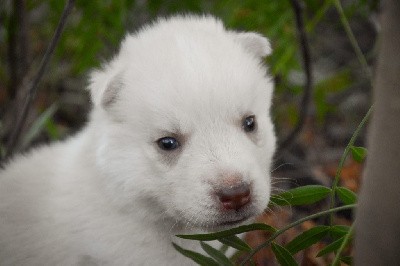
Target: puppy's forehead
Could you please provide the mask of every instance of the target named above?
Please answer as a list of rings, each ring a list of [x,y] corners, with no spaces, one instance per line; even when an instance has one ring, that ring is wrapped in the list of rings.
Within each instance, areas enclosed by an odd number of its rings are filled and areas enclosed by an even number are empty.
[[[182,30],[166,31],[153,31],[142,36],[127,38],[123,45],[120,55],[124,62],[124,68],[123,79],[124,87],[121,91],[120,100],[125,113],[141,112],[145,113],[148,121],[160,124],[160,120],[180,122],[191,119],[204,123],[211,120],[233,119],[245,113],[252,112],[257,108],[263,108],[266,114],[269,103],[269,96],[272,90],[270,83],[266,78],[266,70],[261,63],[261,58],[252,55],[234,40],[231,34],[221,29],[206,30],[202,28],[199,30],[182,28]]]
[[[184,121],[185,120],[196,120],[204,122],[215,120],[219,120],[236,119],[248,113],[256,113],[262,109],[266,114],[268,107],[268,83],[263,77],[256,79],[252,79],[248,77],[240,77],[243,73],[228,72],[229,70],[203,72],[193,76],[194,69],[189,73],[182,71],[175,71],[170,69],[151,79],[146,80],[142,79],[139,86],[137,82],[132,85],[128,84],[125,88],[125,95],[120,99],[127,102],[127,108],[134,109],[132,112],[143,112],[154,117],[155,120],[159,119]],[[138,90],[134,86],[138,86],[145,89]]]
[[[167,39],[161,50],[157,43],[149,43],[148,49],[136,50],[137,56],[133,56],[127,64],[124,83],[127,85],[126,98],[140,98],[146,102],[158,102],[162,108],[163,104],[177,104],[183,108],[187,105],[190,109],[214,106],[222,107],[227,104],[234,105],[256,97],[260,97],[263,90],[268,90],[265,85],[269,82],[265,79],[266,69],[260,66],[260,62],[235,45],[232,40],[209,38],[204,39],[191,37],[177,36],[180,38]]]

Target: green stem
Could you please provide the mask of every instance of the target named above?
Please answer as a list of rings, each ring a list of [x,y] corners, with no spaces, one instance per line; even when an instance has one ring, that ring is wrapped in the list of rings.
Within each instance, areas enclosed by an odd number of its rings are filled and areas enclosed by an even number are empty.
[[[340,256],[344,249],[347,245],[349,241],[350,240],[354,230],[355,222],[356,221],[354,221],[349,230],[345,236],[341,245],[337,251],[335,258],[332,264],[332,266],[338,266],[340,262]]]
[[[332,4],[332,0],[325,0],[325,1],[321,8],[319,8],[319,9],[314,17],[307,23],[306,28],[307,32],[310,32],[314,30],[315,28],[315,27],[324,16],[326,12]]]
[[[367,113],[362,120],[353,134],[347,146],[346,147],[344,152],[339,163],[335,178],[332,185],[330,207],[331,210],[334,206],[335,204],[335,197],[336,189],[338,185],[341,174],[342,169],[344,165],[346,159],[353,145],[361,130],[364,126],[373,110],[373,104],[369,109]],[[330,218],[330,225],[334,224],[333,223],[333,213],[331,213]]]
[[[292,223],[275,232],[268,240],[254,249],[244,260],[240,265],[244,265],[259,251],[269,245],[276,238],[283,233],[289,229],[294,227],[308,220],[320,217],[321,216],[343,210],[355,208],[357,204],[353,204],[351,205],[347,205],[327,210],[314,214],[307,216]]]
[[[339,14],[341,22],[342,23],[346,33],[354,50],[359,61],[365,73],[370,80],[371,78],[371,73],[369,69],[367,61],[361,50],[355,37],[352,31],[348,21],[346,17],[342,6],[340,2],[340,0],[334,0],[334,3],[337,10]]]

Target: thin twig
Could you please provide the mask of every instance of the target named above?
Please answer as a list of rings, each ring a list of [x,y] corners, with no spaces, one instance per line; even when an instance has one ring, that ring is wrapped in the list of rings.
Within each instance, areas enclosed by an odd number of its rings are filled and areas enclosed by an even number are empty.
[[[362,120],[353,134],[351,138],[344,151],[338,166],[332,186],[330,202],[330,208],[333,208],[335,204],[335,195],[338,184],[341,176],[341,172],[343,168],[346,159],[350,151],[361,131],[361,130],[364,126],[368,120],[373,110],[373,104],[369,109],[367,113]],[[330,225],[334,224],[333,223],[333,216],[331,213],[330,218]]]
[[[297,30],[300,40],[301,49],[303,61],[303,65],[306,76],[306,81],[305,81],[303,98],[302,98],[299,112],[300,112],[298,121],[291,133],[289,133],[285,139],[281,141],[278,147],[278,153],[292,145],[293,141],[295,140],[302,129],[305,123],[309,107],[309,103],[311,98],[312,90],[312,71],[310,51],[308,40],[303,20],[303,12],[302,7],[297,0],[290,0],[294,10],[296,21]]]
[[[10,20],[8,35],[9,44],[8,45],[8,49],[10,80],[8,88],[8,94],[11,99],[14,99],[17,94],[17,89],[21,81],[26,74],[28,69],[29,42],[28,25],[28,19],[25,0],[15,0],[13,3],[13,11]]]
[[[41,62],[38,72],[33,80],[30,84],[28,92],[20,115],[18,118],[16,125],[11,134],[8,142],[7,149],[7,158],[13,153],[19,138],[29,110],[35,95],[37,91],[38,85],[43,76],[44,72],[53,53],[66,23],[67,18],[69,14],[70,14],[74,4],[74,0],[68,0],[66,4],[59,22],[55,32],[51,41]]]
[[[349,23],[346,17],[342,6],[340,2],[340,0],[333,0],[333,1],[338,12],[342,24],[348,37],[353,48],[356,54],[357,58],[361,65],[363,69],[363,70],[369,79],[371,79],[372,75],[369,69],[367,61],[361,50],[355,37],[352,31]]]

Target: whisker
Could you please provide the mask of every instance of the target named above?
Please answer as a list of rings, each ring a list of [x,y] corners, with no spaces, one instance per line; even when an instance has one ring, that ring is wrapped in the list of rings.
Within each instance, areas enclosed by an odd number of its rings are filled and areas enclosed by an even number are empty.
[[[294,166],[294,164],[292,163],[283,163],[281,164],[269,172],[271,173],[275,172],[275,171],[284,166],[289,165]]]

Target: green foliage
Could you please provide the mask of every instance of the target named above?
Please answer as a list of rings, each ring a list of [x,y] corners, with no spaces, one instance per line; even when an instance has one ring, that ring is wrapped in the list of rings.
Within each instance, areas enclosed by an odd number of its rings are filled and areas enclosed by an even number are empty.
[[[286,248],[275,243],[271,243],[271,248],[277,259],[281,266],[296,266],[298,265],[292,255]]]
[[[47,133],[51,140],[56,140],[60,139],[60,135],[61,135],[54,120],[55,119],[49,118],[46,123],[45,126],[45,130]]]
[[[353,258],[350,256],[342,256],[344,257],[340,257],[340,261],[348,265],[353,265]]]
[[[349,88],[352,84],[352,79],[351,72],[347,69],[339,71],[323,80],[322,80],[315,85],[314,92],[314,101],[316,108],[316,113],[318,122],[322,123],[324,121],[327,114],[336,110],[336,106],[328,102],[328,97],[334,93],[338,93],[343,91]]]
[[[129,10],[134,1],[130,0],[119,0],[101,1],[103,0],[89,1],[81,0],[76,2],[76,7],[80,12],[74,12],[80,14],[78,22],[68,29],[57,52],[60,53],[67,51],[71,51],[72,61],[75,62],[73,71],[80,73],[98,64],[99,60],[99,51],[104,50],[105,45],[116,47],[117,46],[126,30],[126,22]],[[101,14],[113,14],[111,15],[99,15]],[[54,0],[51,2],[61,2]]]
[[[342,244],[344,239],[344,237],[341,238],[333,242],[322,249],[318,252],[317,257],[319,257],[323,256],[327,254],[338,250]]]
[[[234,265],[233,264],[223,253],[209,245],[203,242],[201,242],[201,246],[204,251],[214,259],[216,260],[219,265],[228,266]]]
[[[223,238],[220,238],[217,240],[226,245],[234,248],[240,251],[251,251],[251,249],[249,245],[245,242],[235,235],[231,235]]]
[[[358,162],[362,162],[365,158],[367,154],[367,149],[363,147],[361,147],[351,146],[350,148],[351,150],[353,159]]]
[[[200,265],[209,266],[217,266],[220,264],[214,260],[210,258],[199,253],[195,252],[185,249],[174,243],[172,243],[175,249],[183,255],[191,259]]]
[[[318,242],[319,241],[328,234],[330,227],[328,226],[317,226],[305,231],[296,237],[286,245],[287,250],[292,254],[294,254]]]
[[[323,251],[326,254],[334,250],[341,249],[343,244],[347,244],[348,236],[352,234],[352,231],[343,226],[335,226],[329,227],[319,226],[311,229],[299,235],[284,247],[279,246],[275,243],[275,248],[274,253],[279,255],[278,261],[282,260],[285,263],[292,263],[292,254],[304,249],[315,243],[317,238],[320,240],[329,233],[334,236],[341,236],[338,240],[334,241],[334,246],[330,247]],[[273,240],[288,230],[305,221],[332,213],[341,210],[354,208],[356,205],[349,205],[341,207],[335,208],[320,212],[303,218],[297,221],[292,223],[285,227],[276,231],[272,235],[267,241],[249,252],[249,256],[244,260],[243,265],[251,259],[251,258],[256,252],[269,245],[273,245]],[[209,234],[191,235],[178,235],[180,238],[196,240],[219,240],[221,237],[226,238],[228,233],[232,236],[237,232],[245,232],[244,229],[249,229],[252,225],[240,226],[241,230],[236,230],[237,228]],[[197,262],[206,258],[213,260],[212,258],[206,257],[195,252],[183,249],[174,245],[177,251]],[[263,230],[261,224],[256,224],[257,230],[261,230],[271,232],[271,227],[267,225]],[[285,265],[292,265],[290,264],[282,264]]]
[[[347,188],[343,187],[337,187],[336,190],[336,192],[339,198],[343,203],[347,205],[351,204],[355,204],[357,201],[357,195],[353,192]]]
[[[215,240],[246,232],[257,230],[261,230],[269,232],[276,232],[276,229],[271,226],[265,224],[259,223],[254,223],[256,224],[245,225],[230,229],[222,231],[215,233],[202,234],[188,235],[177,235],[177,237],[194,240],[207,241]]]
[[[75,3],[75,10],[71,15],[64,33],[61,38],[56,50],[55,56],[57,61],[63,60],[74,74],[81,74],[93,67],[98,66],[101,59],[106,55],[99,52],[106,51],[107,46],[117,47],[126,31],[127,21],[130,12],[134,4],[134,0],[110,0],[106,1],[100,0],[87,1],[83,0],[77,0]],[[47,17],[46,26],[39,28],[39,35],[41,40],[50,40],[65,5],[65,1],[51,0],[34,1],[30,0],[28,3],[28,7],[31,11],[42,8],[47,8],[49,16]]]
[[[270,200],[272,204],[281,205],[279,206],[290,205],[294,206],[298,205],[302,205],[311,204],[319,201],[327,197],[331,193],[331,189],[324,186],[316,185],[309,185],[311,186],[306,186],[295,188],[277,195],[273,195]]]
[[[334,226],[330,226],[329,234],[331,238],[336,239],[340,238],[344,236],[349,233],[350,228],[349,226],[341,225],[332,225]]]

